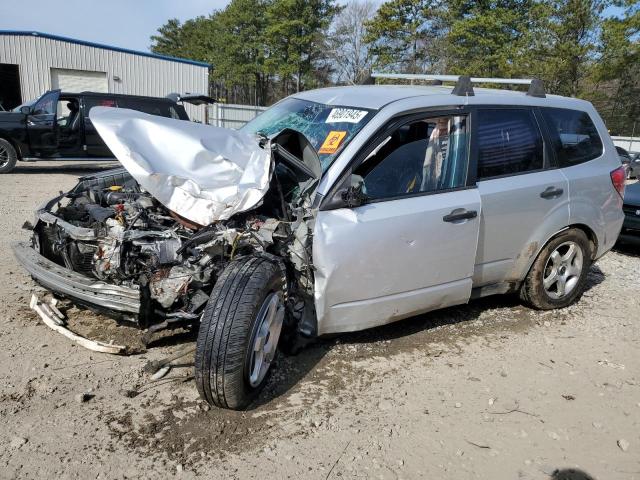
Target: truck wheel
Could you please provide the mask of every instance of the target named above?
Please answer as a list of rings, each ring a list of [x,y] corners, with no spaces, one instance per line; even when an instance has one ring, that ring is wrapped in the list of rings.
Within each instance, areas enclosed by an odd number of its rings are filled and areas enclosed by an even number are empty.
[[[0,173],[7,173],[14,169],[17,161],[17,153],[15,149],[11,143],[4,139],[0,138]]]
[[[266,256],[248,256],[231,262],[226,268],[216,283],[202,316],[197,341],[195,361],[195,379],[200,396],[213,406],[238,410],[248,406],[265,384],[270,368],[273,364],[285,314],[284,301],[285,271],[277,262]]]
[[[576,229],[569,229],[554,237],[542,250],[536,259],[520,290],[521,299],[535,308],[544,310],[568,307],[582,295],[592,260],[591,244],[583,231]]]

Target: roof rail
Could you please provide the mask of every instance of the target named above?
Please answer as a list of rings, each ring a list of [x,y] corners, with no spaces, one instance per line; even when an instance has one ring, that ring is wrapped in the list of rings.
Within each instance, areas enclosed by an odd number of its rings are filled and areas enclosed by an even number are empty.
[[[536,78],[530,79],[516,79],[481,77],[471,77],[464,75],[448,75],[426,74],[407,74],[379,73],[375,72],[371,74],[372,79],[383,78],[388,79],[419,80],[436,82],[440,84],[443,82],[457,82],[451,94],[462,96],[474,96],[473,83],[480,83],[505,84],[516,85],[529,85],[527,95],[542,98],[546,97],[545,91],[542,81]]]

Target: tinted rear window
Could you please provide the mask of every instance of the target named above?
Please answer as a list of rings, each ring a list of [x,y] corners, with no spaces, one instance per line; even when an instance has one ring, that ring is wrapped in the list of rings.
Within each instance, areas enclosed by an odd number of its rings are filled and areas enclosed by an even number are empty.
[[[602,153],[602,142],[595,126],[587,113],[575,110],[555,108],[542,108],[542,113],[551,133],[556,154],[560,167],[566,167],[579,164],[599,157]]]
[[[483,109],[478,112],[477,142],[478,146],[478,179],[518,174],[542,169],[544,164],[543,145],[542,137],[532,112],[528,110],[508,109]]]
[[[135,110],[154,115],[177,119],[187,120],[188,116],[182,107],[173,103],[164,101],[156,101],[144,99],[140,99],[121,97],[117,98],[111,97],[85,97],[85,115],[88,116],[91,108],[95,106],[102,106],[120,108],[125,108]]]
[[[119,108],[127,108],[154,115],[177,119],[181,119],[182,117],[179,113],[175,105],[169,102],[148,100],[144,99],[138,99],[124,98],[119,101]]]
[[[88,117],[91,109],[96,106],[108,107],[112,107],[114,108],[118,107],[116,99],[112,97],[111,98],[107,97],[85,97],[84,100],[85,109],[84,107],[85,116]]]

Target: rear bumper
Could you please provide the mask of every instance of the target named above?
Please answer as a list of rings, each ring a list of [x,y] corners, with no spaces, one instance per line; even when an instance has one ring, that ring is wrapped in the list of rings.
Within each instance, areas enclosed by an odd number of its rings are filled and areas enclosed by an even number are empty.
[[[94,306],[109,311],[116,312],[125,316],[137,317],[141,308],[140,291],[136,288],[114,285],[90,278],[60,266],[41,255],[26,242],[19,242],[11,245],[17,259],[35,280],[43,286],[53,292],[88,306]]]

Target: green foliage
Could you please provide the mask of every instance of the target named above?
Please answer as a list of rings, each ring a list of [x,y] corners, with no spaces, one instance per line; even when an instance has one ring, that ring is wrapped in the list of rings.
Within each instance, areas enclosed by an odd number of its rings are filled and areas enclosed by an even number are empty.
[[[151,51],[158,54],[178,57],[182,52],[184,47],[185,41],[180,21],[176,18],[168,20],[169,21],[158,29],[158,34],[151,37],[152,42]]]
[[[282,95],[318,85],[316,71],[324,56],[324,35],[339,9],[334,0],[233,0],[222,10],[213,12],[209,17],[199,17],[181,24],[178,20],[172,19],[158,29],[158,34],[152,37],[151,51],[162,54],[207,61],[213,65],[211,76],[214,89],[226,99],[231,96],[232,100],[265,105],[276,96],[272,88],[275,81],[279,81]]]
[[[550,92],[590,99],[596,106],[613,133],[631,134],[640,114],[640,2],[633,0],[388,0],[377,8],[367,0],[353,0],[345,7],[338,6],[337,0],[232,0],[224,9],[181,23],[174,18],[161,26],[152,38],[152,52],[212,63],[211,94],[225,100],[244,103],[268,104],[293,92],[343,81],[356,82],[364,78],[369,69],[406,73],[446,73],[496,77],[540,77]]]
[[[640,3],[632,1],[622,3],[626,7],[621,17],[614,17],[603,20],[598,50],[599,54],[598,62],[594,65],[592,81],[598,86],[589,96],[604,118],[609,129],[615,134],[639,135],[640,129],[640,124],[636,124],[640,118]]]
[[[595,60],[597,34],[601,21],[601,15],[610,2],[597,0],[548,0],[540,6],[539,34],[532,41],[534,53],[532,57],[532,71],[545,80],[550,90],[558,94],[575,96],[581,93],[581,86],[590,73],[591,68]]]
[[[481,1],[451,0],[444,15],[448,26],[447,43],[447,68],[451,73],[493,77],[505,77],[518,76],[523,73],[524,59],[528,53],[528,44],[531,38],[529,33],[534,27],[537,6],[535,0],[489,0]]]
[[[324,35],[339,9],[333,0],[276,0],[268,7],[267,14],[266,42],[270,48],[270,55],[267,62],[271,71],[281,79],[286,92],[289,80],[293,79],[295,83],[295,90],[300,91],[305,85],[314,86],[312,78],[314,64],[324,55]]]
[[[436,63],[440,58],[438,41],[441,37],[441,19],[437,12],[439,5],[438,0],[391,0],[382,4],[373,19],[366,23],[367,30],[365,41],[370,44],[370,52],[374,58],[374,66],[379,69],[412,73],[420,72]]]

